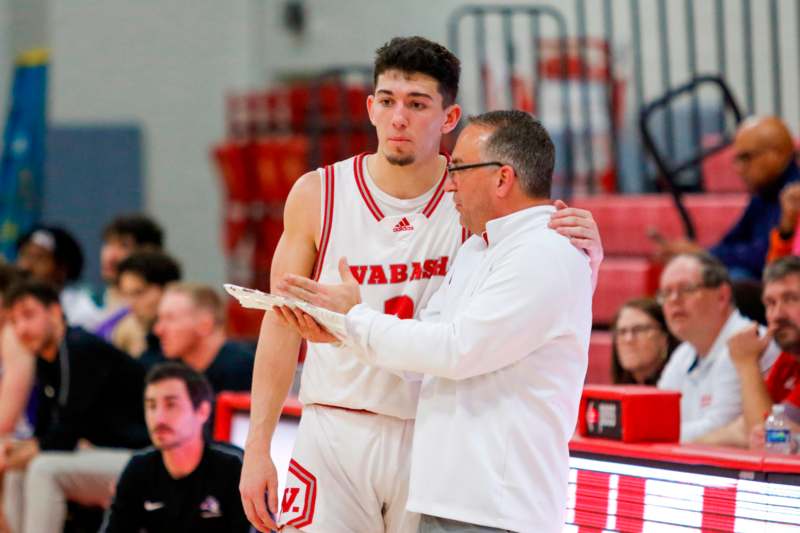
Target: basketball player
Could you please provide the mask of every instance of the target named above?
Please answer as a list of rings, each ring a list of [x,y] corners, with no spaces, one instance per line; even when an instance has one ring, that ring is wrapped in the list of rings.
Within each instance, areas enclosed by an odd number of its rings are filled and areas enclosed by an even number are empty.
[[[368,113],[378,135],[378,152],[349,159],[301,176],[287,199],[284,216],[284,231],[274,255],[271,273],[273,287],[288,272],[330,283],[339,283],[338,258],[347,256],[352,272],[362,287],[362,298],[375,309],[412,319],[440,285],[456,251],[468,234],[459,224],[457,211],[443,189],[448,158],[438,152],[442,136],[455,128],[462,113],[455,101],[460,68],[458,59],[444,47],[419,37],[395,38],[377,51],[374,73],[375,92],[367,98]],[[277,528],[268,511],[279,513],[282,530],[331,533],[416,532],[419,516],[405,511],[412,435],[419,385],[389,371],[366,366],[336,346],[310,343],[303,372],[300,396],[304,406],[284,496],[278,510],[277,473],[270,457],[270,442],[295,370],[300,337],[271,313],[264,314],[257,351],[252,392],[252,409],[240,490],[245,511],[252,524],[262,531]],[[587,211],[565,209],[552,223],[591,253],[595,270],[603,256],[595,225]]]

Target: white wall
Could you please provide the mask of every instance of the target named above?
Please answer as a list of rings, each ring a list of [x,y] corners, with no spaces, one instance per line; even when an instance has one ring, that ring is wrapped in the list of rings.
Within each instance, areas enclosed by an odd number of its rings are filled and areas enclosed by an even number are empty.
[[[447,21],[458,6],[473,4],[491,5],[492,1],[436,0],[305,0],[309,23],[305,36],[299,39],[288,33],[281,25],[282,1],[265,2],[261,19],[263,46],[260,79],[271,81],[285,74],[349,62],[370,63],[375,49],[392,36],[418,34],[446,44]],[[800,134],[800,99],[790,96],[799,92],[797,52],[800,32],[797,0],[778,0],[781,16],[780,26],[785,113],[796,134]],[[645,96],[651,99],[663,92],[659,62],[660,52],[658,3],[654,0],[640,0],[642,27],[642,61],[645,66]],[[772,100],[766,85],[757,81],[770,77],[774,65],[769,48],[766,0],[752,2],[753,35],[756,82],[756,112],[770,111]],[[742,61],[741,2],[725,2],[727,29],[726,49],[728,57],[729,79],[742,105],[745,99]],[[690,79],[686,49],[686,36],[683,24],[685,3],[676,0],[665,2],[670,23],[671,81],[673,85]],[[697,36],[698,72],[708,73],[716,63],[716,44],[713,32],[713,3],[709,0],[693,0]],[[633,89],[629,0],[613,0],[614,22],[614,48],[627,62],[622,75],[628,79],[628,89]],[[505,0],[503,4],[552,6],[564,14],[570,36],[576,34],[575,2],[560,0]],[[603,2],[599,0],[587,0],[587,28],[589,35],[603,37]],[[474,56],[463,45],[460,54],[464,68],[462,82],[466,91],[475,75]],[[492,32],[491,23],[489,37],[495,36],[494,49],[500,50],[498,32]],[[627,101],[632,102],[633,93],[629,91]]]
[[[102,123],[126,121],[140,124],[144,132],[145,152],[145,193],[147,209],[167,228],[167,246],[183,263],[185,276],[189,279],[217,284],[224,279],[224,262],[220,251],[219,198],[217,179],[209,160],[209,147],[224,136],[224,94],[227,89],[246,85],[248,80],[248,1],[190,0],[50,0],[51,36],[53,51],[51,87],[51,119],[56,122]]]
[[[260,78],[265,81],[271,81],[285,73],[317,70],[331,65],[352,64],[372,64],[375,49],[393,36],[418,34],[443,43],[446,37],[445,24],[446,17],[453,7],[462,3],[457,0],[406,0],[400,1],[378,0],[305,0],[307,24],[304,34],[298,37],[286,30],[283,24],[283,2],[274,0],[263,4],[260,23],[261,47],[263,51]]]
[[[49,43],[48,8],[48,0],[0,0],[0,128],[4,127],[7,114],[7,105],[11,87],[14,61],[18,54],[26,49],[47,47]]]
[[[47,47],[49,42],[49,0],[7,0],[9,17],[8,36],[10,49],[15,55],[20,52],[32,48]]]
[[[393,36],[417,34],[445,43],[448,18],[457,7],[467,3],[461,0],[305,0],[309,26],[300,38],[283,28],[283,0],[0,0],[0,109],[4,110],[13,48],[39,40],[48,41],[54,52],[50,91],[50,117],[56,122],[137,122],[145,134],[146,201],[148,210],[167,227],[169,248],[184,262],[187,277],[216,284],[224,278],[224,266],[219,244],[219,193],[215,174],[207,156],[209,147],[224,136],[224,92],[265,83],[287,74],[307,72],[339,64],[371,64],[375,48]],[[658,53],[656,0],[641,0],[643,18],[644,62],[650,65],[645,82],[649,98],[660,92],[660,73],[652,65]],[[787,15],[782,21],[784,55],[790,62],[784,74],[784,94],[797,94],[796,36],[800,33],[793,10],[797,0],[777,0]],[[712,24],[709,0],[695,0],[697,29],[701,36],[700,69],[705,71],[716,53],[707,30]],[[771,66],[765,34],[764,2],[754,2],[757,75],[766,76]],[[613,0],[617,17],[614,44],[618,50],[629,54],[631,41],[625,15],[630,0]],[[678,24],[685,2],[667,2],[674,33],[672,43],[679,54],[686,41]],[[544,0],[537,2],[507,0],[503,3],[554,5],[563,11],[573,34],[575,25],[573,1]],[[735,56],[740,53],[740,34],[730,25],[727,47],[733,61],[731,75],[741,87]],[[602,26],[601,1],[589,1],[589,33],[600,33]],[[685,59],[672,62],[673,83],[688,78]],[[796,119],[800,100],[795,98],[786,110],[795,133],[800,133]],[[725,2],[732,23],[739,20],[739,3]],[[768,108],[770,95],[758,88],[757,108]],[[470,56],[464,51],[465,85],[469,80]]]
[[[11,59],[9,21],[9,0],[0,0],[0,125],[4,125],[8,94],[10,89]],[[0,150],[2,150],[2,133],[0,133]]]

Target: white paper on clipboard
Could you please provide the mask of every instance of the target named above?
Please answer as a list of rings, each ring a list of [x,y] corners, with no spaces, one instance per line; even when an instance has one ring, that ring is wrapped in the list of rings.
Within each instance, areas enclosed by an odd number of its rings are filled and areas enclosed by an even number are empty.
[[[276,295],[245,287],[238,286],[233,284],[223,284],[225,291],[238,300],[241,305],[246,308],[272,311],[273,306],[287,306],[291,308],[298,308],[314,318],[317,322],[342,341],[347,335],[345,315],[316,306],[298,299]]]

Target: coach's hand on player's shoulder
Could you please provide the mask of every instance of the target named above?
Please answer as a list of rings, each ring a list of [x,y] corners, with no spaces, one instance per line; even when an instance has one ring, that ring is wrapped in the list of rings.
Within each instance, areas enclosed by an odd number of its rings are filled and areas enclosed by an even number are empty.
[[[280,292],[305,301],[314,305],[340,313],[345,314],[353,307],[362,302],[358,283],[351,271],[346,259],[342,257],[339,262],[339,272],[342,280],[341,284],[323,284],[310,279],[292,274],[285,275],[278,283],[278,288]]]

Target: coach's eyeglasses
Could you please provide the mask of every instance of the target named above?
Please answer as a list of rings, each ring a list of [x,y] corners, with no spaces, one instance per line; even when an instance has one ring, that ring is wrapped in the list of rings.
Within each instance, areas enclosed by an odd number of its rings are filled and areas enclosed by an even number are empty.
[[[498,161],[491,161],[489,162],[484,162],[467,164],[453,165],[452,164],[447,167],[448,174],[452,176],[455,173],[462,171],[485,167],[490,166],[506,166],[506,164]]]

